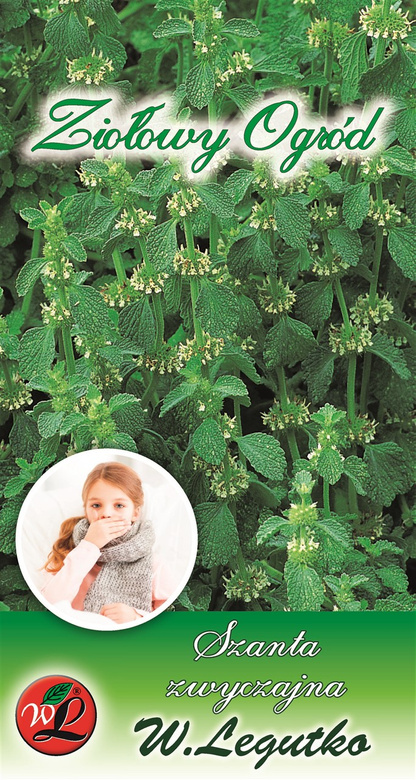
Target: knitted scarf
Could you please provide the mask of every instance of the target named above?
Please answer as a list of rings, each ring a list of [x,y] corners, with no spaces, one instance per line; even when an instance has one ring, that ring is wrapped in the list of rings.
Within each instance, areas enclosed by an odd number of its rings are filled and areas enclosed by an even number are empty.
[[[106,544],[101,550],[101,555],[97,562],[102,565],[99,573],[87,592],[84,603],[84,610],[99,613],[104,604],[117,603],[122,603],[135,608],[150,611],[152,606],[152,547],[154,539],[153,529],[149,521],[145,520],[133,524],[131,529],[122,536],[115,539]],[[76,525],[73,531],[73,540],[76,546],[83,540],[90,526],[87,519],[83,518]]]

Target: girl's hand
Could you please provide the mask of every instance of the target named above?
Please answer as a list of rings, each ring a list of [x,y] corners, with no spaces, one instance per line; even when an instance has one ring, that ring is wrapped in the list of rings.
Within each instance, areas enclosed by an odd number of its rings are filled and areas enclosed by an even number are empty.
[[[103,547],[110,541],[123,535],[131,528],[130,522],[120,519],[106,518],[92,522],[84,538],[88,541],[94,544],[101,549]]]
[[[137,613],[134,608],[122,603],[111,603],[103,606],[100,613],[101,614],[117,623],[121,623],[130,622],[140,617]]]

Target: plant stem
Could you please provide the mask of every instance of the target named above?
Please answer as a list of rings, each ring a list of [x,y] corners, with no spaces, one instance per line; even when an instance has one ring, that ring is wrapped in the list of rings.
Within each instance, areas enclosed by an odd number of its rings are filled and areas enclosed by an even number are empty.
[[[34,86],[29,80],[18,96],[15,102],[10,110],[8,117],[9,121],[14,121],[27,101],[30,94],[34,87]],[[54,51],[53,47],[48,44],[44,51],[37,64],[43,64],[49,57]]]
[[[319,104],[319,114],[324,117],[327,113],[328,108],[329,92],[330,80],[331,80],[333,64],[333,51],[329,47],[325,47],[324,75],[328,82],[321,90]],[[332,20],[329,20],[329,34],[332,34],[333,24]]]
[[[385,53],[387,45],[387,40],[380,36],[377,40],[375,56],[374,61],[374,67],[380,64],[384,58]],[[386,19],[388,15],[391,3],[391,0],[383,0],[383,19]]]
[[[146,0],[145,2],[129,2],[118,14],[119,21],[123,21],[130,17],[138,12],[144,8],[147,4]]]
[[[66,363],[67,371],[69,376],[76,374],[75,359],[73,349],[72,341],[70,333],[70,329],[68,325],[64,325],[61,329],[62,339]]]
[[[33,259],[38,257],[39,255],[41,239],[42,234],[40,228],[36,228],[33,234],[32,245],[30,258]],[[29,312],[34,286],[32,286],[30,290],[26,293],[23,299],[21,311],[25,318],[25,320]]]
[[[127,280],[127,278],[120,250],[117,248],[115,248],[112,253],[113,262],[117,277],[119,283],[124,286]]]
[[[152,301],[156,324],[156,336],[155,347],[157,351],[163,342],[164,334],[164,322],[162,305],[161,300],[161,293],[152,293]],[[139,239],[139,243],[144,263],[146,268],[150,273],[154,274],[155,270],[153,265],[149,258],[146,243],[144,238],[140,235]]]
[[[283,366],[277,366],[277,374],[279,386],[280,401],[283,412],[287,412],[288,408],[288,402],[285,373]],[[291,457],[293,462],[300,459],[300,455],[294,431],[289,429],[286,433]]]
[[[265,3],[265,0],[258,0],[255,17],[254,22],[257,27],[258,27],[262,19],[263,12]]]
[[[324,511],[325,517],[330,517],[331,513],[330,505],[329,488],[329,481],[325,479],[323,479],[323,495]]]
[[[180,38],[177,45],[177,52],[178,54],[177,65],[176,84],[178,88],[183,82],[184,58],[183,42]]]
[[[399,210],[400,209],[404,198],[406,188],[409,181],[408,177],[404,176],[402,176],[398,192],[396,198],[396,206]]]
[[[356,378],[357,356],[355,352],[349,356],[348,361],[347,390],[347,410],[348,420],[352,423],[355,419],[356,414],[355,405],[355,382]]]
[[[335,290],[340,308],[343,321],[347,334],[350,335],[351,333],[351,324],[349,319],[348,310],[346,304],[344,295],[340,280],[337,276],[334,283]]]
[[[270,577],[281,582],[283,581],[283,573],[279,571],[273,567],[264,560],[261,560],[261,566]]]
[[[383,226],[377,226],[376,231],[374,257],[372,267],[372,279],[370,284],[369,297],[369,304],[374,307],[376,300],[383,245]],[[360,404],[360,410],[361,414],[365,414],[367,410],[369,384],[371,371],[372,355],[368,352],[364,355],[363,370],[361,383]],[[376,192],[377,204],[381,207],[383,198],[382,187],[381,183],[376,183]]]
[[[10,393],[12,394],[14,390],[14,385],[10,372],[8,364],[6,360],[2,360],[1,363],[1,367],[2,367],[6,383],[7,386]]]

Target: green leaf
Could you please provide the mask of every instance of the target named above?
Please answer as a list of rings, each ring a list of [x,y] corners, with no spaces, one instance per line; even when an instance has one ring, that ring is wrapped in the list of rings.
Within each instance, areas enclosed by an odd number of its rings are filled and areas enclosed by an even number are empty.
[[[332,485],[338,482],[343,472],[343,462],[339,452],[330,447],[320,450],[316,466],[317,470],[321,477],[327,481]]]
[[[367,36],[366,31],[347,36],[342,43],[340,49],[340,64],[342,69],[341,92],[341,99],[344,104],[352,103],[360,97],[359,86],[360,79],[363,74],[368,68],[367,43]]]
[[[21,457],[31,461],[38,450],[40,445],[40,437],[36,423],[31,417],[22,412],[17,412],[14,416],[13,426],[9,435],[9,440],[13,453],[15,457]]]
[[[214,73],[210,65],[201,59],[197,65],[196,65],[188,72],[185,83],[186,93],[188,99],[192,105],[199,109],[201,109],[209,103],[213,96],[215,88],[215,80]]]
[[[406,574],[400,567],[393,565],[377,569],[377,574],[383,583],[383,585],[398,593],[402,592],[403,593],[407,592],[409,584]]]
[[[402,593],[398,594],[392,594],[386,599],[376,599],[374,609],[378,611],[394,612],[401,611],[414,611],[416,607],[416,597],[407,593]]]
[[[362,8],[362,0],[316,0],[316,6],[319,13],[319,17],[324,17],[333,21],[344,24],[350,21],[351,17]]]
[[[103,447],[114,447],[128,451],[137,452],[137,447],[135,442],[131,435],[124,432],[115,433],[111,438],[107,439],[103,442]]]
[[[225,375],[218,378],[214,385],[214,391],[223,398],[229,397],[237,399],[244,405],[249,405],[248,389],[243,381],[235,376]]]
[[[391,228],[388,233],[388,249],[393,259],[405,276],[413,281],[416,281],[416,225],[405,225],[404,227],[396,228]]]
[[[413,88],[416,76],[416,69],[411,58],[405,51],[401,43],[397,41],[396,45],[397,49],[395,53],[386,58],[382,63],[371,68],[361,76],[359,84],[361,92],[365,100],[373,99],[376,95],[381,95],[398,97],[404,95],[408,90]]]
[[[318,329],[329,317],[332,311],[333,297],[333,291],[332,284],[325,281],[308,283],[299,289],[297,293],[296,304],[296,313],[299,319],[303,321],[313,329]]]
[[[99,32],[95,32],[93,39],[93,46],[97,52],[103,52],[103,57],[111,59],[114,70],[112,76],[115,77],[120,73],[126,63],[127,57],[126,50],[122,43],[114,38]]]
[[[209,418],[204,420],[202,424],[194,431],[192,438],[192,443],[196,453],[205,461],[217,465],[221,463],[226,451],[226,443],[220,427],[214,419]]]
[[[267,273],[275,274],[277,265],[275,258],[269,246],[261,237],[258,231],[250,236],[242,238],[233,243],[229,250],[227,264],[230,271],[236,278],[246,278],[253,272],[260,269]]]
[[[163,400],[160,413],[160,417],[164,416],[168,412],[179,404],[188,399],[197,391],[198,387],[197,383],[192,384],[187,382],[183,382],[168,393]]]
[[[370,185],[365,183],[355,185],[351,185],[345,192],[343,200],[343,216],[348,227],[352,230],[360,228],[369,211],[370,203],[369,197],[370,195]]]
[[[71,311],[75,323],[83,333],[94,334],[104,334],[111,326],[111,322],[105,302],[98,290],[90,286],[78,286],[69,288],[68,297]]]
[[[28,222],[28,227],[31,229],[35,229],[43,226],[46,222],[46,218],[45,214],[41,211],[37,209],[31,208],[27,208],[20,211],[20,215],[24,220]]]
[[[231,174],[226,180],[224,184],[224,187],[237,205],[244,197],[249,187],[252,183],[255,175],[253,171],[241,169]]]
[[[54,333],[52,329],[48,327],[38,327],[30,329],[23,334],[19,346],[19,360],[20,372],[24,378],[29,379],[39,374],[46,374],[50,367],[55,355],[55,346]]]
[[[293,611],[319,611],[324,599],[324,590],[323,585],[319,576],[315,570],[303,563],[292,560],[288,560],[285,565],[284,572],[287,588],[289,602],[290,606]]]
[[[16,525],[18,516],[21,508],[24,496],[23,497],[21,492],[19,495],[11,498],[4,502],[3,506],[0,512],[0,550],[7,555],[14,554],[15,550]]]
[[[109,36],[114,35],[119,35],[122,30],[122,26],[117,14],[112,6],[111,0],[86,0],[83,10],[84,14],[93,20],[102,33]]]
[[[137,346],[141,354],[148,351],[150,346],[154,343],[156,336],[156,328],[154,316],[147,297],[132,304],[121,310],[119,320],[119,326],[120,334]]]
[[[0,32],[8,32],[12,29],[21,27],[29,20],[31,10],[29,0],[2,0],[2,6],[0,20]]]
[[[367,466],[363,460],[354,455],[350,455],[343,463],[343,473],[351,479],[357,492],[361,495],[366,495],[366,484],[368,477]]]
[[[111,410],[111,402],[121,397],[116,396],[109,400],[109,405],[112,418],[116,424],[118,433],[130,434],[133,437],[137,437],[141,432],[145,424],[145,413],[138,399],[134,396],[129,396],[129,394],[121,394],[132,399],[127,403],[119,405],[117,409]]]
[[[85,249],[79,240],[75,235],[69,235],[61,242],[65,252],[69,255],[69,258],[78,262],[83,262],[87,260],[87,253]]]
[[[382,157],[387,163],[391,172],[398,175],[406,176],[414,180],[416,179],[416,162],[411,153],[402,147],[397,145],[394,145],[383,152]]]
[[[232,88],[225,88],[224,91],[225,95],[233,101],[240,110],[241,112],[245,112],[257,103],[259,95],[255,88],[248,84],[243,84]]]
[[[19,296],[24,296],[34,285],[41,274],[42,270],[48,261],[44,258],[34,258],[27,261],[18,274],[16,281],[16,290]]]
[[[376,333],[372,338],[372,345],[367,348],[369,352],[374,354],[389,364],[396,374],[403,379],[411,379],[411,373],[408,368],[403,350],[397,348],[392,341],[387,335],[380,333]]]
[[[60,704],[66,697],[70,691],[72,687],[72,683],[70,682],[68,683],[60,683],[53,686],[46,691],[43,698],[42,704],[46,704],[53,705]]]
[[[84,240],[107,237],[109,232],[112,227],[119,210],[112,202],[107,199],[102,198],[99,205],[92,213],[89,218],[85,229],[82,236]]]
[[[176,226],[174,221],[170,220],[152,228],[148,235],[146,243],[148,254],[156,271],[163,273],[173,271],[173,259],[177,250]]]
[[[280,531],[289,530],[290,528],[290,524],[288,520],[278,517],[269,517],[261,525],[256,535],[257,544],[263,544],[271,541]]]
[[[304,358],[316,344],[316,342],[312,332],[308,325],[304,323],[286,316],[271,328],[266,337],[264,348],[264,356],[266,361],[269,366],[274,366],[291,365]]]
[[[416,147],[416,108],[408,108],[397,115],[395,126],[399,142],[407,149],[411,150]]]
[[[219,284],[205,280],[195,305],[195,313],[199,320],[203,329],[211,335],[219,337],[229,334],[235,329],[238,321],[239,307],[235,296],[232,290],[223,284]]]
[[[367,445],[365,448],[364,460],[367,465],[369,477],[367,491],[368,495],[375,501],[386,506],[390,506],[396,495],[405,492],[406,488],[406,463],[403,455],[403,451],[398,445],[393,442],[385,442],[380,444]]]
[[[87,32],[82,25],[75,12],[68,10],[50,19],[45,26],[44,33],[45,40],[59,55],[74,59],[89,53],[89,37]]]
[[[311,349],[303,361],[303,365],[309,393],[313,402],[317,403],[323,400],[331,384],[334,368],[335,355],[331,350],[325,349],[318,345]]]
[[[226,370],[236,370],[240,371],[255,384],[260,384],[261,380],[260,375],[257,373],[253,357],[240,347],[227,345],[223,349],[219,360],[221,367],[225,367]]]
[[[279,443],[274,437],[264,433],[253,433],[235,439],[241,452],[250,462],[253,467],[262,475],[273,480],[282,481],[286,466],[286,462],[284,453]]]
[[[232,217],[234,212],[234,205],[233,201],[226,191],[224,187],[216,183],[210,183],[202,185],[195,185],[195,190],[203,202],[207,207],[209,211],[217,216],[221,219],[228,219]]]
[[[27,585],[20,571],[19,566],[15,565],[8,565],[0,570],[0,593],[2,597],[16,591],[27,591]]]
[[[248,19],[233,18],[226,22],[221,31],[224,34],[229,34],[247,38],[253,38],[260,35],[260,31],[254,23],[254,22]]]
[[[49,438],[55,434],[59,430],[64,417],[64,412],[44,412],[39,416],[38,423],[38,428],[40,435],[44,438]]]
[[[191,34],[191,27],[190,22],[184,19],[176,18],[171,18],[166,20],[165,20],[154,30],[153,35],[155,38],[172,37]]]
[[[198,527],[199,550],[202,558],[202,565],[209,568],[216,565],[227,564],[232,556],[236,555],[239,544],[239,539],[234,518],[231,512],[225,503],[217,502],[213,503],[203,503],[195,506],[195,515]]]
[[[275,208],[275,215],[277,230],[287,244],[292,247],[299,248],[306,245],[309,236],[310,228],[310,222],[308,210],[295,196],[286,196],[277,200]]]
[[[362,250],[361,241],[358,232],[352,230],[347,226],[341,226],[328,231],[328,236],[336,254],[340,255],[341,259],[348,263],[351,266],[355,266],[358,264]]]

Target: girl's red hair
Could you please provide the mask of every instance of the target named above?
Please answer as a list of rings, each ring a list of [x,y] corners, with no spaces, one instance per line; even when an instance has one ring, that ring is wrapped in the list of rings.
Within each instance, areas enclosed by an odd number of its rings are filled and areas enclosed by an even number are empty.
[[[93,484],[100,480],[106,481],[119,487],[132,501],[136,509],[142,506],[144,499],[142,483],[136,472],[131,468],[121,463],[115,462],[105,462],[97,465],[87,476],[82,491],[82,498],[84,507]],[[66,555],[75,547],[72,536],[73,529],[82,516],[67,518],[61,525],[59,536],[52,548],[44,568],[49,572],[55,573],[63,567]]]

